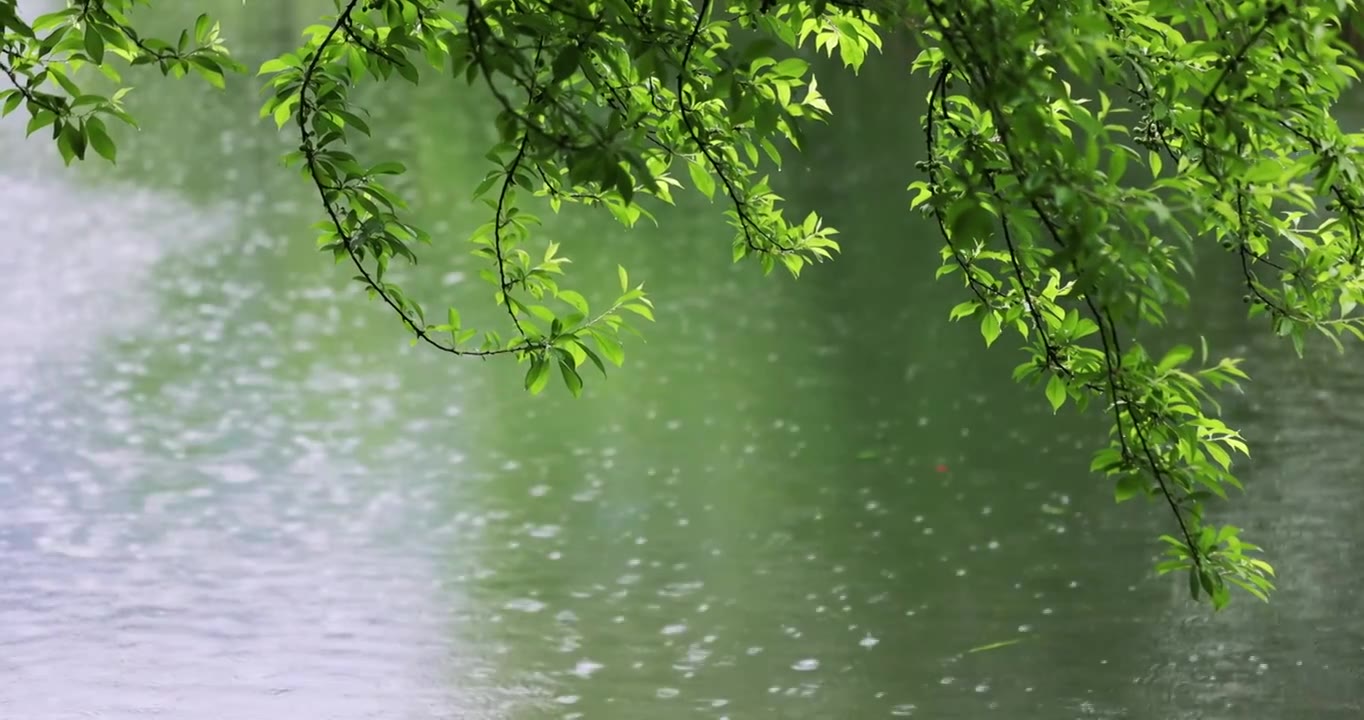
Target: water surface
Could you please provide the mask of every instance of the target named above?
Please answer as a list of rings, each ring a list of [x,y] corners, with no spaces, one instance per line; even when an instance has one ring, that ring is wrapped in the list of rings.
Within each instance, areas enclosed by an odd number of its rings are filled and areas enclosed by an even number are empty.
[[[1113,506],[1108,487],[1085,472],[1099,424],[1050,410],[1039,392],[1013,386],[1008,343],[984,353],[976,330],[944,320],[961,290],[932,280],[939,241],[933,228],[909,213],[903,188],[915,175],[919,85],[904,79],[910,50],[897,46],[855,80],[828,68],[820,78],[839,116],[779,178],[794,208],[819,207],[844,231],[845,256],[794,281],[728,263],[728,228],[703,200],[661,215],[662,228],[626,233],[606,215],[565,214],[543,231],[576,255],[588,284],[609,292],[618,260],[648,282],[661,313],[624,368],[574,402],[558,389],[530,399],[506,363],[457,362],[409,347],[393,320],[312,249],[309,187],[276,159],[289,140],[255,122],[255,92],[240,80],[225,93],[143,79],[135,96],[145,132],[126,140],[119,169],[63,170],[50,148],[4,125],[0,233],[0,389],[0,718],[553,718],[1200,718],[1359,718],[1364,682],[1364,633],[1353,620],[1363,586],[1358,476],[1364,378],[1353,361],[1322,352],[1301,361],[1244,316],[1231,267],[1210,257],[1190,323],[1171,329],[1172,341],[1208,334],[1215,347],[1250,356],[1255,393],[1226,403],[1257,453],[1243,472],[1250,492],[1226,512],[1273,551],[1283,589],[1268,607],[1245,598],[1215,618],[1149,569],[1167,519],[1156,506]],[[461,241],[484,215],[466,196],[484,173],[490,106],[481,93],[437,86],[374,94],[384,144],[407,159],[416,214],[441,240],[412,279],[428,302],[487,300]],[[268,16],[219,2],[226,29],[248,59],[285,47],[311,8],[287,4]]]

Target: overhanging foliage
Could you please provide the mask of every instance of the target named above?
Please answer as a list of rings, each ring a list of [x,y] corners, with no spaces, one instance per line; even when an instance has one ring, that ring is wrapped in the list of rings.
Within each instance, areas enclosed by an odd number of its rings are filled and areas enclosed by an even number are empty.
[[[1141,495],[1157,500],[1173,515],[1163,572],[1187,570],[1192,594],[1225,605],[1230,583],[1264,599],[1273,572],[1234,528],[1205,520],[1205,501],[1240,485],[1231,471],[1233,454],[1248,451],[1239,434],[1218,419],[1214,392],[1246,379],[1236,359],[1210,359],[1207,344],[1154,350],[1133,336],[1186,304],[1191,258],[1200,245],[1219,245],[1242,274],[1249,309],[1302,352],[1307,334],[1364,337],[1355,307],[1364,294],[1360,271],[1364,192],[1355,158],[1364,136],[1344,133],[1329,114],[1358,67],[1337,31],[1352,4],[1338,0],[1264,3],[1217,0],[482,0],[337,0],[334,13],[304,30],[302,46],[261,66],[270,93],[261,113],[299,138],[288,159],[309,176],[323,209],[319,246],[355,269],[357,281],[392,310],[419,341],[452,355],[508,355],[527,365],[525,386],[538,393],[556,370],[570,391],[581,394],[583,365],[622,364],[629,318],[653,319],[651,299],[620,269],[620,294],[597,308],[567,284],[563,247],[533,245],[529,195],[556,211],[566,202],[603,208],[629,227],[686,184],[726,204],[733,258],[798,273],[837,252],[836,233],[815,214],[789,220],[763,169],[781,164],[783,146],[802,147],[802,123],[824,121],[831,111],[799,50],[809,47],[838,57],[854,73],[889,32],[911,32],[922,49],[912,69],[932,78],[927,111],[917,128],[930,152],[910,205],[935,217],[946,242],[938,275],[961,282],[965,296],[950,317],[978,322],[986,345],[1015,332],[1026,352],[1014,378],[1039,385],[1052,407],[1097,405],[1111,421],[1110,443],[1096,453],[1091,469],[1112,479],[1118,501]],[[467,327],[454,307],[438,323],[385,274],[395,257],[412,261],[429,235],[403,219],[404,204],[382,181],[405,170],[399,163],[351,154],[357,135],[369,135],[369,116],[350,94],[360,83],[422,80],[481,86],[497,103],[500,142],[487,153],[492,169],[473,193],[487,204],[489,221],[469,238],[505,320],[501,329]],[[224,48],[218,25],[205,15],[173,43],[140,35],[130,14],[150,0],[70,0],[64,9],[27,21],[12,0],[0,0],[0,68],[14,86],[0,93],[5,113],[26,109],[29,134],[48,129],[67,163],[92,151],[113,162],[117,155],[105,120],[135,123],[120,104],[127,87],[105,94],[88,90],[90,67],[121,86],[115,63],[152,64],[169,76],[196,73],[217,87],[242,68]]]

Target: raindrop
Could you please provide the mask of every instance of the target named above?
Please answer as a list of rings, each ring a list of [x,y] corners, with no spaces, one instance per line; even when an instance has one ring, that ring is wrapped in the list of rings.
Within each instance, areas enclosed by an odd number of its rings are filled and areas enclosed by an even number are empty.
[[[543,602],[530,598],[518,598],[507,602],[504,606],[505,609],[531,613],[541,612],[547,605]]]
[[[588,678],[594,673],[604,667],[602,664],[594,662],[590,660],[580,660],[572,670],[572,674],[582,678]]]

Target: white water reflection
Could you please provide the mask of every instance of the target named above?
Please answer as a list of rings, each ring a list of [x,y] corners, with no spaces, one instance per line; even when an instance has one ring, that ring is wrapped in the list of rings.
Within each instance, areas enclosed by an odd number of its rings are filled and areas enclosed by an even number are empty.
[[[26,550],[12,537],[0,547],[6,581],[0,586],[0,715],[34,719],[85,714],[116,718],[165,713],[176,717],[426,717],[420,707],[450,707],[449,698],[442,696],[440,674],[448,669],[445,639],[413,619],[433,619],[427,603],[429,585],[412,562],[398,557],[376,558],[372,549],[334,543],[322,551],[227,540],[215,531],[175,531],[145,544],[117,537],[114,526],[128,527],[128,518],[111,518],[106,525],[82,519],[67,537],[38,536]]]
[[[26,144],[27,153],[5,146],[5,164],[0,173],[0,217],[6,218],[0,241],[0,337],[0,392],[27,394],[34,392],[28,380],[35,368],[57,364],[75,365],[101,338],[115,336],[150,319],[153,308],[149,300],[150,269],[169,247],[189,249],[223,227],[225,215],[195,211],[160,194],[131,188],[108,191],[87,190],[25,170],[25,156],[33,152]],[[52,165],[35,158],[29,168]],[[12,132],[12,122],[2,126]]]
[[[38,139],[18,142],[14,122],[0,124],[5,156],[0,185],[0,346],[0,717],[33,720],[94,716],[119,719],[156,714],[187,718],[390,718],[499,717],[506,697],[469,686],[467,678],[494,675],[453,646],[451,630],[465,611],[457,593],[440,591],[429,553],[397,532],[421,505],[415,496],[386,490],[353,461],[345,419],[331,422],[325,433],[298,418],[297,408],[335,390],[269,375],[270,327],[234,323],[232,304],[260,294],[254,278],[220,279],[228,305],[205,300],[189,324],[157,294],[168,285],[188,295],[205,279],[168,276],[163,264],[176,257],[227,258],[233,249],[210,245],[237,234],[227,208],[209,212],[156,192],[129,187],[83,188]],[[128,335],[164,338],[163,349],[186,343],[187,373],[148,393],[158,355],[108,352]],[[351,375],[345,402],[360,403],[376,379]],[[203,358],[227,357],[233,373],[220,378]],[[314,377],[343,374],[323,366]]]

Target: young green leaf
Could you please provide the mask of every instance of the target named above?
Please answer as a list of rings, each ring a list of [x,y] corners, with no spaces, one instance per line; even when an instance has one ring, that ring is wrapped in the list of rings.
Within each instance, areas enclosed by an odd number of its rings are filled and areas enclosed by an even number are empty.
[[[1164,357],[1157,366],[1158,371],[1166,371],[1179,366],[1194,356],[1194,350],[1186,345],[1178,345],[1170,350]]]
[[[715,181],[705,166],[704,161],[689,160],[687,163],[688,169],[694,186],[710,200],[714,200],[715,186]]]
[[[200,14],[195,21],[194,30],[196,41],[201,44],[207,44],[209,34],[211,27],[211,18],[206,14]]]
[[[1045,392],[1047,398],[1054,412],[1057,412],[1064,403],[1067,396],[1067,386],[1065,380],[1058,374],[1053,374],[1048,381]]]
[[[104,40],[94,26],[87,25],[85,29],[84,38],[84,48],[91,61],[97,64],[103,63],[105,48]]]
[[[538,353],[532,356],[530,366],[525,377],[525,388],[533,395],[538,395],[544,388],[548,381],[550,365],[548,360],[543,353]]]
[[[1126,474],[1119,478],[1115,485],[1114,492],[1115,502],[1121,503],[1138,495],[1145,491],[1145,482],[1141,476],[1133,474]]]
[[[968,317],[982,306],[978,301],[966,301],[953,307],[949,315],[949,320],[957,320],[961,318]]]
[[[622,365],[624,361],[624,354],[623,349],[617,341],[604,332],[597,332],[592,336],[601,352],[608,360],[618,367]]]
[[[85,129],[89,145],[102,157],[115,164],[117,151],[114,143],[108,134],[103,122],[97,117],[90,117],[86,122]]]
[[[564,384],[575,398],[581,396],[583,389],[583,382],[575,367],[571,363],[561,359],[559,365]]]
[[[988,311],[982,315],[981,328],[981,333],[987,346],[991,346],[999,336],[1001,331],[999,319],[998,315],[993,311]]]

